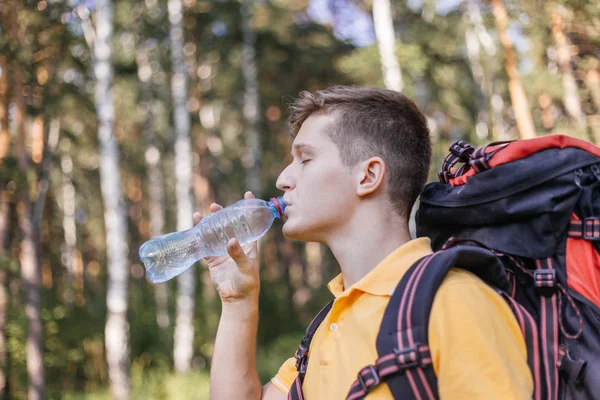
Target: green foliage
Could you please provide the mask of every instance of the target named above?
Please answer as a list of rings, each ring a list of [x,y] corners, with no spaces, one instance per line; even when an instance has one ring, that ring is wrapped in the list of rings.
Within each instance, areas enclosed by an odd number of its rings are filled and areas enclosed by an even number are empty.
[[[276,339],[269,343],[268,346],[264,346],[260,347],[257,356],[257,367],[261,382],[265,383],[269,381],[275,374],[284,361],[293,356],[298,348],[299,340],[306,332],[299,330],[295,332],[278,335]]]
[[[0,34],[0,53],[20,62],[26,111],[26,127],[36,117],[60,120],[60,138],[56,153],[51,155],[50,184],[38,245],[42,269],[42,308],[46,379],[50,399],[98,400],[111,398],[104,349],[104,327],[106,320],[106,251],[103,203],[100,190],[98,141],[94,97],[93,55],[83,34],[81,20],[85,6],[81,0],[19,1],[23,43]],[[113,48],[115,78],[112,95],[115,108],[114,132],[121,154],[120,162],[129,233],[130,271],[128,316],[133,399],[208,399],[208,375],[221,305],[206,277],[204,265],[195,266],[198,272],[193,371],[185,375],[172,374],[176,284],[168,282],[170,326],[158,327],[153,286],[144,279],[136,249],[149,237],[149,195],[146,153],[150,138],[143,132],[147,123],[161,158],[160,167],[164,177],[165,231],[175,231],[176,211],[167,0],[115,1]],[[196,208],[205,210],[211,200],[227,205],[241,198],[245,188],[246,124],[243,117],[242,34],[238,0],[185,0],[185,61],[190,77],[188,106],[191,118],[195,173],[207,181],[195,182]],[[256,34],[256,55],[260,100],[263,198],[277,194],[274,181],[289,160],[290,140],[285,123],[288,101],[302,90],[315,90],[337,84],[384,86],[377,44],[360,47],[334,36],[332,26],[312,22],[306,13],[307,0],[255,2],[253,24]],[[435,2],[426,0],[425,10],[408,7],[404,2],[392,2],[397,41],[396,48],[406,91],[428,115],[434,141],[434,158],[430,176],[433,180],[452,140],[465,139],[480,145],[493,139],[490,97],[474,79],[465,44],[466,25],[462,7],[452,8],[443,15],[434,14]],[[599,114],[585,79],[600,46],[600,8],[593,1],[565,0],[552,3],[510,1],[506,1],[522,73],[522,80],[539,133],[560,132],[587,139],[590,132],[575,126],[564,114],[562,77],[553,58],[550,16],[555,6],[565,8],[566,33],[579,53],[571,60],[584,110],[589,117]],[[257,366],[263,383],[273,376],[283,361],[292,356],[309,320],[331,296],[324,285],[337,273],[337,264],[329,252],[322,253],[322,283],[308,286],[306,276],[295,280],[289,270],[290,256],[283,253],[279,224],[262,240],[264,274],[261,289]],[[0,256],[0,264],[11,272],[7,284],[10,298],[6,325],[10,398],[25,399],[27,386],[26,359],[27,329],[18,260],[20,235],[14,214],[10,222],[10,245]],[[493,55],[480,50],[479,61],[505,106],[500,112],[508,137],[516,137],[514,114],[511,109],[502,52],[488,3],[480,2],[484,25],[498,50]],[[35,200],[40,170],[39,162],[24,172],[17,166],[14,81],[10,83],[11,154],[0,161],[0,189],[9,191],[12,197],[29,182]],[[71,180],[75,194],[76,248],[72,276],[65,263],[64,196],[67,180]],[[541,94],[552,98],[553,127],[542,127]],[[148,57],[148,80],[142,85],[138,71],[139,57]],[[294,243],[292,255],[306,264],[305,245]],[[369,12],[370,2],[354,2]],[[33,140],[27,141],[28,157],[33,150]],[[70,168],[62,162],[69,157],[73,161]],[[475,126],[486,124],[483,134]],[[307,295],[300,303],[298,293]]]
[[[174,374],[165,370],[161,371],[146,371],[135,364],[131,369],[132,388],[131,399],[158,400],[169,400],[173,399],[182,400],[209,400],[209,378],[207,373],[203,372],[192,372],[185,374]],[[109,400],[113,398],[107,390],[100,391],[80,393],[75,392],[71,393],[65,393],[58,398],[65,400]]]

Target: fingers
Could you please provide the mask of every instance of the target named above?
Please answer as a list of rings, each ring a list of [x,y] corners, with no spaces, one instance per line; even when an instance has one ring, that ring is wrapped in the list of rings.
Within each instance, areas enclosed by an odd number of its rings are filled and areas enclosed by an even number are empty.
[[[220,205],[216,203],[212,203],[209,207],[210,212],[213,213],[223,209],[223,206]],[[244,195],[244,198],[247,199],[251,199],[255,198],[251,191],[247,191]]]
[[[237,239],[232,237],[227,244],[227,250],[232,259],[234,260],[238,267],[241,272],[245,272],[249,271],[252,267],[252,260],[249,258]]]
[[[202,214],[198,212],[195,212],[192,217],[194,225],[198,224],[202,218]]]
[[[209,207],[209,212],[213,213],[222,209],[224,208],[220,205],[216,203],[212,203]],[[198,224],[203,217],[201,213],[197,212],[195,213],[194,213],[192,217],[194,225]]]
[[[216,203],[212,203],[209,207],[210,212],[213,213],[218,211],[224,208],[220,205]]]
[[[237,238],[233,238],[228,241],[227,246],[227,250],[229,254],[234,260],[237,264],[238,261],[243,261],[246,256],[246,255]]]

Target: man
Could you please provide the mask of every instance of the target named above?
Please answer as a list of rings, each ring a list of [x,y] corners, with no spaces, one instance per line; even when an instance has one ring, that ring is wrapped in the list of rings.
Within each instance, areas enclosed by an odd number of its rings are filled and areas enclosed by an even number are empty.
[[[292,151],[293,161],[279,176],[277,183],[287,203],[283,232],[290,239],[323,243],[329,247],[340,265],[341,273],[327,285],[335,298],[334,305],[312,339],[308,367],[303,386],[304,395],[308,400],[344,399],[359,370],[377,359],[376,338],[385,308],[395,287],[410,265],[431,252],[428,238],[410,240],[408,219],[412,207],[427,179],[431,155],[429,134],[425,118],[413,102],[400,93],[388,90],[353,87],[334,87],[315,93],[302,92],[291,108],[290,123],[295,136]],[[438,379],[438,388],[441,399],[531,399],[533,384],[527,364],[526,347],[516,320],[506,303],[495,291],[473,275],[463,270],[452,270],[435,296],[428,331],[434,370]],[[236,239],[228,243],[229,256],[208,259],[210,270],[223,304],[222,313],[216,340],[211,373],[211,399],[284,399],[297,374],[293,357],[285,362],[271,381],[262,388],[254,365],[258,314],[259,272],[256,242],[243,251]],[[369,394],[368,399],[392,399],[390,389],[383,383]],[[211,211],[219,210],[220,206],[212,204]]]

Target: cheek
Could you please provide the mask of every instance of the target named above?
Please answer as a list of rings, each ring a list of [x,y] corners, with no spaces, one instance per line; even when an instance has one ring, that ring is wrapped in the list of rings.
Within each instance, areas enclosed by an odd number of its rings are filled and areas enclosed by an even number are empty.
[[[328,171],[323,168],[308,182],[307,188],[309,188],[305,198],[311,203],[322,209],[328,214],[334,213],[337,214],[344,211],[343,207],[345,202],[352,197],[353,189],[348,173],[346,171],[332,170]]]
[[[304,202],[312,204],[321,202],[333,195],[336,190],[336,175],[326,170],[326,169],[315,163],[310,170],[305,170],[299,181],[298,188],[302,195]]]

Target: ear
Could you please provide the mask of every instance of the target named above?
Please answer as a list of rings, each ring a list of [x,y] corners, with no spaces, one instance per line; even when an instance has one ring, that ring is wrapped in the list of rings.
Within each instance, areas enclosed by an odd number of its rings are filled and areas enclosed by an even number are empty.
[[[372,157],[367,160],[359,164],[358,171],[358,178],[359,180],[357,188],[357,194],[360,196],[364,196],[372,193],[378,190],[382,185],[384,181],[386,173],[386,165],[382,158],[378,157]]]

